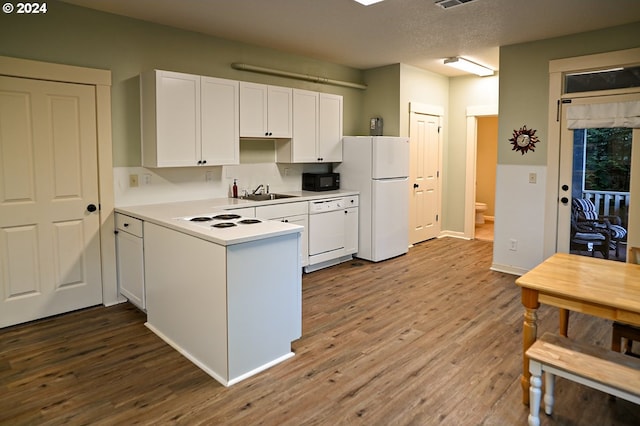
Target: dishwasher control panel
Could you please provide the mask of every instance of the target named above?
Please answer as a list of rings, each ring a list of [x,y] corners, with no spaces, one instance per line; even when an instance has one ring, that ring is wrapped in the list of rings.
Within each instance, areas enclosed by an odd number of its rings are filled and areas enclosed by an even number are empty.
[[[342,198],[336,198],[334,199],[325,199],[314,201],[309,201],[309,214],[315,214],[333,211],[340,210],[345,207],[345,200]]]

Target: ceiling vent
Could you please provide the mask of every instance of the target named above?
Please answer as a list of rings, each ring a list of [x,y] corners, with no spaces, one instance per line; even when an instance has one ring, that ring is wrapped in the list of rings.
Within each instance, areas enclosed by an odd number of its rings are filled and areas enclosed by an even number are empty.
[[[472,2],[477,0],[439,0],[434,3],[444,9],[446,9],[457,6]]]

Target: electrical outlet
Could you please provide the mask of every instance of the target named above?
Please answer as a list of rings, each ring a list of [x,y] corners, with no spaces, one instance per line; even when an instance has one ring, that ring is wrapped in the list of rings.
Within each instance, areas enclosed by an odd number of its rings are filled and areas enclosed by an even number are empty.
[[[205,174],[205,181],[208,182],[212,182],[214,179],[214,172],[212,171],[207,171]]]
[[[150,185],[151,183],[152,175],[148,173],[144,173],[146,174],[143,174],[143,180],[142,184],[145,185]]]
[[[512,251],[517,251],[517,240],[513,239],[510,240],[510,245],[509,249]]]
[[[129,186],[132,187],[137,187],[139,186],[138,175],[136,174],[130,174],[129,177]]]
[[[537,182],[537,174],[535,172],[531,172],[530,174],[529,172],[529,183],[532,184],[536,184]]]
[[[288,176],[292,173],[291,172],[290,168],[284,168],[284,176]]]

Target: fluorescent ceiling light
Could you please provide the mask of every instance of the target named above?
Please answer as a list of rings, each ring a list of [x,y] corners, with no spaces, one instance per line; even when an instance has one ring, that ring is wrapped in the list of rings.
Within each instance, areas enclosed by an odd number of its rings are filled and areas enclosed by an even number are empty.
[[[452,57],[444,60],[444,64],[466,72],[475,74],[479,76],[489,76],[494,74],[493,70],[487,67],[478,64],[460,57]]]
[[[357,2],[366,6],[377,3],[382,1],[384,0],[354,0]]]

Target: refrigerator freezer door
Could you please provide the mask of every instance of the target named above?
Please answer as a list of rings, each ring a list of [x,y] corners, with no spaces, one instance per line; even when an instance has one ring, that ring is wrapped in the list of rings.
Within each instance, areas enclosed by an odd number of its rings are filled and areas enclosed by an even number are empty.
[[[373,180],[371,215],[372,213],[371,246],[371,260],[376,262],[407,253],[408,249],[408,199],[409,195],[408,178]]]
[[[376,179],[405,177],[409,176],[409,142],[407,138],[395,137],[372,137],[373,154],[372,159],[372,178]]]

